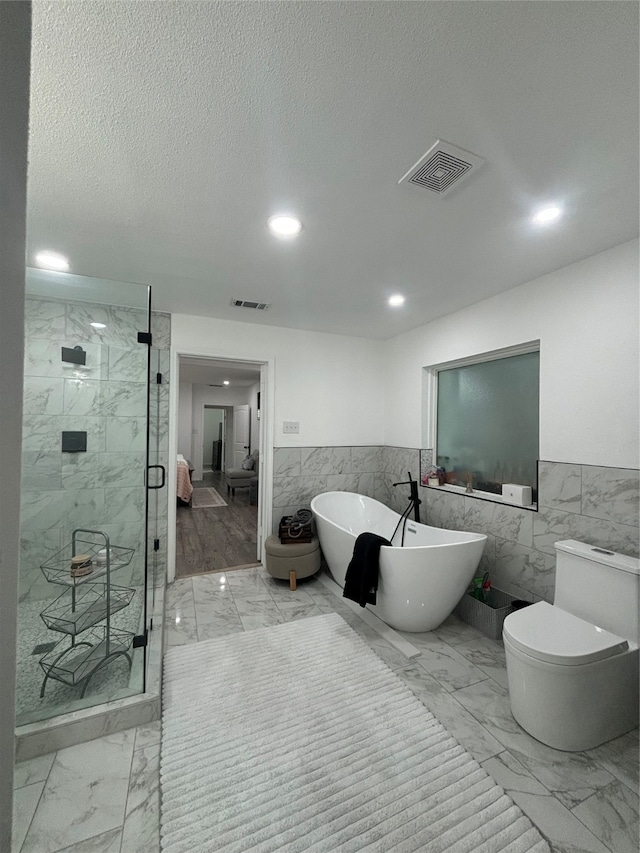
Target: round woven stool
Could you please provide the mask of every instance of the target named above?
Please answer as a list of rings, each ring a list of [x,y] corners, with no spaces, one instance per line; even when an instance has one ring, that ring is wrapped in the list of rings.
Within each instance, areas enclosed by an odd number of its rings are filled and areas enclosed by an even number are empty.
[[[266,568],[270,575],[280,579],[289,580],[290,590],[296,590],[296,580],[313,575],[320,569],[321,559],[318,537],[313,536],[311,543],[290,543],[282,544],[277,535],[270,535],[265,542],[266,562]]]

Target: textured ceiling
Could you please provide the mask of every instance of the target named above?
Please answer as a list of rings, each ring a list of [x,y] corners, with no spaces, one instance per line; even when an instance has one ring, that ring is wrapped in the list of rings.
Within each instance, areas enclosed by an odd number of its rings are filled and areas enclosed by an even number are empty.
[[[53,248],[69,256],[73,273],[153,285],[154,307],[163,310],[379,338],[389,337],[632,238],[638,235],[638,4],[634,2],[245,2],[33,2],[32,100],[28,226],[30,262],[36,249]],[[439,137],[486,158],[481,169],[445,198],[396,182]],[[297,212],[305,230],[296,241],[277,241],[265,230],[266,217],[280,211]],[[552,199],[564,204],[567,216],[556,228],[533,229],[528,221],[533,206]],[[232,296],[272,303],[265,313],[230,307]],[[389,310],[385,299],[398,290],[408,297],[403,309]]]

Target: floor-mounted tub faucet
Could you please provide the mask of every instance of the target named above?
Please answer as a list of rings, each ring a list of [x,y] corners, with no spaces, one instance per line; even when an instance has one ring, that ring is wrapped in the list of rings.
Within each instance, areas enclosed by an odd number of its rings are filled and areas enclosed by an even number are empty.
[[[413,508],[415,521],[420,524],[420,512],[419,508],[421,501],[418,495],[418,482],[412,478],[411,472],[408,472],[408,481],[397,482],[392,484],[395,487],[401,485],[409,485],[410,487],[409,506],[403,515],[408,516]]]

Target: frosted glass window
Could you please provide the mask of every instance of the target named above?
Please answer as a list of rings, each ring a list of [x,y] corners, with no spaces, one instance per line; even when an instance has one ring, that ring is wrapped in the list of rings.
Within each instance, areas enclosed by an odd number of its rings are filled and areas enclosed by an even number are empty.
[[[537,489],[536,473],[539,448],[539,351],[439,371],[437,397],[437,464],[445,469],[447,482],[465,487],[470,476],[474,489],[501,494],[502,483],[513,483],[531,486],[535,497]]]

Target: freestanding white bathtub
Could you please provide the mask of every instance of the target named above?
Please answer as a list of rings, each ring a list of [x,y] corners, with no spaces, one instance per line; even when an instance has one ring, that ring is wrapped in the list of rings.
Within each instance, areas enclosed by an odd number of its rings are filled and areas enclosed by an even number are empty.
[[[377,604],[367,606],[392,628],[409,632],[425,632],[435,629],[449,616],[469,585],[479,564],[487,537],[482,534],[455,531],[427,526],[410,520],[406,522],[404,546],[401,548],[402,524],[392,540],[390,540],[401,516],[374,499],[351,492],[327,492],[314,497],[311,504],[321,547],[333,578],[343,589],[348,565],[352,556],[356,538],[362,532],[372,532],[392,541],[392,546],[383,546],[380,551]]]

